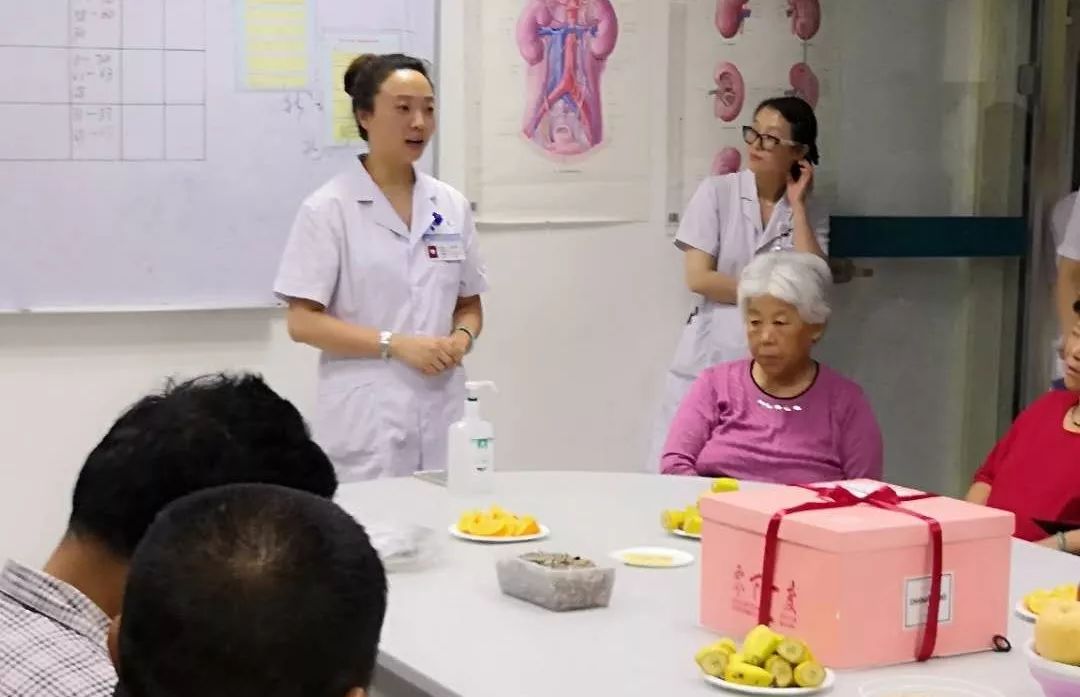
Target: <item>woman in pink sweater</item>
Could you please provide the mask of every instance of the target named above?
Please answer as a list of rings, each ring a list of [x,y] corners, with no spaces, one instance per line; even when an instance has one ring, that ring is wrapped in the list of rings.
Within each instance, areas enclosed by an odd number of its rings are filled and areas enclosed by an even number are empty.
[[[738,288],[738,304],[745,320],[751,359],[718,364],[701,374],[680,406],[669,433],[661,460],[663,474],[697,475],[789,484],[801,484],[859,478],[882,479],[883,449],[881,433],[871,407],[859,385],[812,359],[811,348],[822,337],[830,311],[826,297],[832,278],[826,261],[810,253],[784,251],[758,255],[741,273]]]

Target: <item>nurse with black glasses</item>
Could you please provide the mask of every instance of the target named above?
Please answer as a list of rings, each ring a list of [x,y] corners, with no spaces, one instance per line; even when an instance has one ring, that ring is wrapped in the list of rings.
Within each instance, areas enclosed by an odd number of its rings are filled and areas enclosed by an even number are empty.
[[[829,214],[811,197],[814,167],[819,161],[816,117],[808,103],[797,97],[782,97],[765,100],[755,109],[753,124],[742,129],[748,152],[748,168],[739,172],[707,177],[698,187],[682,217],[674,243],[685,255],[685,278],[695,300],[666,379],[663,398],[653,431],[647,471],[659,471],[663,445],[674,414],[693,381],[703,370],[715,364],[749,357],[742,317],[736,306],[736,281],[743,267],[759,252],[787,249],[827,256]]]

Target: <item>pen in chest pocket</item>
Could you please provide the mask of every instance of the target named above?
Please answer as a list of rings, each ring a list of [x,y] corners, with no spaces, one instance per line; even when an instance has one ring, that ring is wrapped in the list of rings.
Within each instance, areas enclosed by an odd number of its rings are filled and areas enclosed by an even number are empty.
[[[443,216],[437,212],[432,212],[432,221],[425,232],[426,235],[436,234],[444,221]]]
[[[462,261],[465,257],[464,245],[460,234],[447,226],[448,229],[440,230],[445,220],[441,214],[434,212],[432,221],[423,237],[429,259],[447,261]]]

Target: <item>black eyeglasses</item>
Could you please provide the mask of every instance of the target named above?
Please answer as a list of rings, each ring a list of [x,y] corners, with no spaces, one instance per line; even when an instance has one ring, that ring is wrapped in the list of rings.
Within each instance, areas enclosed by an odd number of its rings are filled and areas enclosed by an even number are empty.
[[[750,126],[744,126],[742,129],[743,139],[746,144],[751,145],[760,140],[762,149],[766,151],[772,151],[776,146],[781,144],[793,147],[801,145],[795,141],[781,138],[768,134],[764,134],[760,133]]]

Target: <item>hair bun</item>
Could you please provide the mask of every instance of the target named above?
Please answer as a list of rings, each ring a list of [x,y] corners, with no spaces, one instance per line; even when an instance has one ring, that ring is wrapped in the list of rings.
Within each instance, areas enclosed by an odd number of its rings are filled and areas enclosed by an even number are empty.
[[[359,54],[355,59],[353,59],[344,73],[343,82],[343,90],[351,97],[355,97],[354,91],[358,75],[368,70],[372,69],[379,59],[379,55],[372,53]]]

